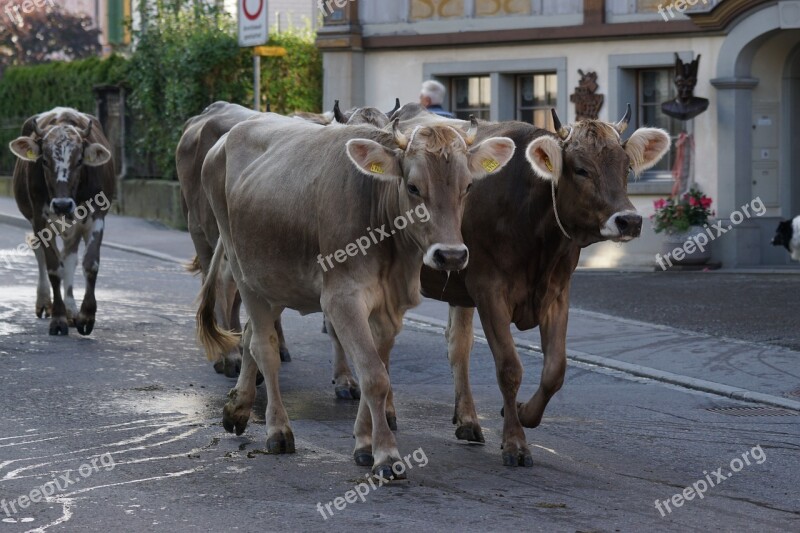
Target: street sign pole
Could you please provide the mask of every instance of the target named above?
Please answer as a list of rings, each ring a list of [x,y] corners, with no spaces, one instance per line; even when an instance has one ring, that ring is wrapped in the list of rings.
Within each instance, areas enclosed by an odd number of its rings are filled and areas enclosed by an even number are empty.
[[[260,112],[260,97],[261,75],[261,56],[255,54],[253,59],[254,63],[254,105],[253,109]]]
[[[267,0],[238,0],[238,36],[239,46],[245,48],[257,47],[266,44],[268,40],[268,13]],[[254,84],[254,110],[260,111],[261,62],[260,55],[254,53],[254,74],[253,78]]]

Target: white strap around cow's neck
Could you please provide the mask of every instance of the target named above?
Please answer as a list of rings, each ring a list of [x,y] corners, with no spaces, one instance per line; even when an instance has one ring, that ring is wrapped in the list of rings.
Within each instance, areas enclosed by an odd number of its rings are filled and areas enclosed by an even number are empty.
[[[571,236],[567,232],[564,227],[560,219],[557,208],[556,201],[556,186],[554,181],[551,181],[551,185],[553,205],[554,212],[555,218],[559,227],[563,234],[567,239],[572,240]]]

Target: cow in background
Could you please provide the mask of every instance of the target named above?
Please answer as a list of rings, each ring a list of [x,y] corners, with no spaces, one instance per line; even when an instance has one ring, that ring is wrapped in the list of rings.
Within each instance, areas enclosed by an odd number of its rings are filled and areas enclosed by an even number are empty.
[[[115,193],[115,175],[110,146],[97,119],[74,109],[59,107],[29,118],[23,125],[22,136],[12,141],[9,146],[18,159],[14,170],[13,183],[14,196],[21,213],[30,221],[35,235],[30,242],[37,260],[39,271],[36,307],[36,316],[51,316],[49,331],[50,335],[68,335],[70,321],[81,335],[89,335],[94,328],[96,311],[95,286],[98,273],[105,217]],[[81,238],[86,242],[83,266],[86,282],[85,294],[79,311],[73,295],[73,283]],[[63,250],[58,250],[56,236],[62,236]],[[61,292],[62,281],[64,286],[63,299]]]

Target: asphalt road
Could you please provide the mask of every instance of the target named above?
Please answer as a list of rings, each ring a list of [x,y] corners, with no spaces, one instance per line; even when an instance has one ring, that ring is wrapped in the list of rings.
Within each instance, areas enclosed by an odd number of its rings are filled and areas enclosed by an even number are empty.
[[[569,367],[565,388],[554,398],[540,428],[526,432],[536,461],[533,469],[504,468],[500,459],[501,403],[488,346],[476,343],[470,377],[487,444],[467,446],[454,438],[452,381],[440,330],[408,326],[398,339],[392,363],[400,451],[414,456],[407,480],[369,490],[365,497],[324,519],[318,508],[362,484],[368,471],[352,462],[354,403],[335,400],[330,379],[330,348],[326,337],[319,332],[320,317],[286,313],[284,326],[294,361],[284,364],[281,380],[297,443],[296,455],[265,456],[264,393],[262,389],[247,432],[239,438],[225,433],[220,424],[223,401],[233,381],[213,373],[194,340],[193,302],[199,283],[176,265],[105,248],[98,285],[99,319],[91,337],[49,338],[46,321],[34,318],[35,272],[32,255],[0,266],[0,427],[0,505],[15,502],[16,513],[0,509],[0,531],[313,531],[332,530],[461,531],[800,531],[800,417],[790,412],[767,412],[776,416],[733,416],[708,409],[754,406],[583,365]],[[662,516],[655,505],[706,479],[720,483]],[[55,478],[62,481],[53,496],[21,508],[20,498]],[[526,352],[523,399],[534,391],[542,361]],[[23,230],[0,225],[0,251],[22,243]],[[750,465],[741,464],[735,460],[747,452]],[[724,481],[711,474],[719,468]]]

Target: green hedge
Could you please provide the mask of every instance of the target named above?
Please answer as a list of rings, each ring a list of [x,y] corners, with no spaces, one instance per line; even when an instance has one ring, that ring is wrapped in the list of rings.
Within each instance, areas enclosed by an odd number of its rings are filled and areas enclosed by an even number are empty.
[[[0,172],[12,173],[15,161],[14,156],[5,148],[10,141],[19,136],[22,124],[29,117],[57,106],[72,107],[85,112],[95,113],[95,102],[92,87],[99,84],[119,84],[124,78],[126,60],[119,56],[113,55],[106,59],[94,58],[69,62],[56,62],[31,66],[22,66],[10,67],[6,70],[0,83],[0,157]]]

